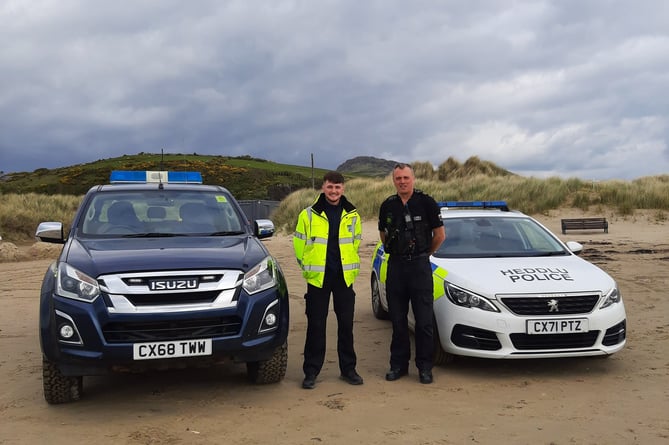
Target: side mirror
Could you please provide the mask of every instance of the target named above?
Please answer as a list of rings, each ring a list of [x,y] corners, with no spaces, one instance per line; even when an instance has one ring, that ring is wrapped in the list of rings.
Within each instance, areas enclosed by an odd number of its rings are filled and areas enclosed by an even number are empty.
[[[254,221],[254,235],[261,239],[266,238],[273,236],[275,229],[274,225],[272,221],[267,219],[259,219]]]
[[[35,236],[37,240],[42,242],[64,244],[65,242],[63,230],[63,226],[61,222],[42,222],[37,227]]]
[[[568,241],[566,244],[570,251],[575,254],[578,255],[582,253],[583,247],[583,245],[575,241]]]

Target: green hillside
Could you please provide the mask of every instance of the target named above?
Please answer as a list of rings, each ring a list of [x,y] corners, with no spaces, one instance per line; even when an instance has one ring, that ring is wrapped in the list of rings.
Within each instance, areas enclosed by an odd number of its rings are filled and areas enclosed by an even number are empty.
[[[9,173],[0,176],[0,194],[25,193],[77,195],[83,195],[91,186],[108,183],[110,172],[114,170],[147,170],[198,171],[202,173],[204,183],[221,185],[227,188],[239,199],[261,199],[280,200],[295,190],[312,187],[312,174],[318,187],[325,170],[306,167],[282,164],[246,156],[236,157],[190,154],[158,154],[141,153],[137,154],[98,160],[94,162],[53,169],[40,168],[32,172]]]
[[[203,174],[203,183],[221,185],[229,189],[239,200],[258,199],[281,200],[296,190],[320,186],[321,178],[327,170],[315,168],[278,163],[245,155],[237,157],[193,154],[162,154],[138,153],[138,154],[98,160],[93,162],[52,169],[42,168],[29,172],[0,173],[0,194],[23,194],[32,193],[48,195],[84,195],[91,186],[108,183],[111,170],[142,170],[197,171]],[[493,176],[504,176],[513,174],[488,162],[472,157],[463,164],[450,157],[436,168],[430,162],[412,162],[417,178],[423,179],[446,180],[457,177],[467,177],[477,174]],[[377,178],[389,175],[396,162],[369,156],[359,156],[344,162],[336,168],[349,179],[359,177]]]

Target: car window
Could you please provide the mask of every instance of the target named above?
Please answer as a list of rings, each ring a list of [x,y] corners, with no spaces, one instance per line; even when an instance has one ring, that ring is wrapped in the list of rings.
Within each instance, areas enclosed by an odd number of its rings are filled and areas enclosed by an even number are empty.
[[[220,192],[199,192],[155,190],[151,191],[113,192],[99,193],[89,202],[79,229],[82,234],[103,236],[112,235],[147,235],[151,236],[164,235],[223,234],[243,232],[244,228],[241,218],[230,197]]]
[[[559,241],[549,232],[530,218],[504,217],[493,217],[475,216],[477,217],[445,218],[444,223],[447,238],[436,253],[437,257],[467,257],[471,258],[484,257],[523,256],[548,255],[566,253]]]

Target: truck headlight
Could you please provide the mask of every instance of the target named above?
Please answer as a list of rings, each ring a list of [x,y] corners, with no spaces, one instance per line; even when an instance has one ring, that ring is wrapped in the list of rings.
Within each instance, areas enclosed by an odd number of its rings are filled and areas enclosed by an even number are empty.
[[[273,257],[268,256],[251,269],[244,275],[243,286],[244,290],[250,295],[272,287],[276,285],[277,267]]]
[[[60,263],[58,266],[58,271],[56,279],[56,293],[61,296],[86,302],[93,302],[100,294],[100,289],[97,281],[84,273],[66,263]]]
[[[459,306],[471,308],[477,308],[485,311],[496,312],[500,312],[498,308],[490,301],[486,298],[466,290],[453,285],[445,281],[444,282],[444,287],[445,293],[450,301]]]

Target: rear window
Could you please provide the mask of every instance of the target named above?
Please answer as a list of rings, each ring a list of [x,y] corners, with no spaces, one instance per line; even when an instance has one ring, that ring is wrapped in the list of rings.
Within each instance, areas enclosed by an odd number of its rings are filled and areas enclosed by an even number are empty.
[[[79,226],[80,232],[85,235],[109,235],[150,233],[161,234],[207,234],[244,231],[244,224],[229,194],[218,192],[195,192],[172,190],[104,192],[95,195],[84,211],[84,217]]]

